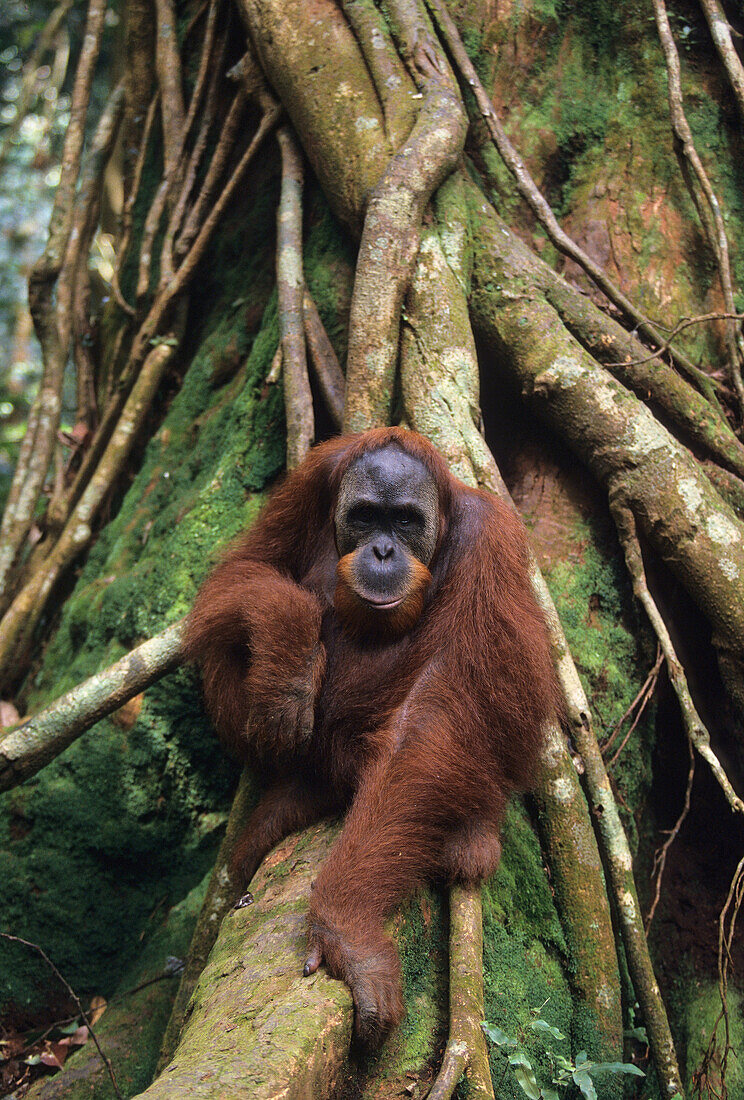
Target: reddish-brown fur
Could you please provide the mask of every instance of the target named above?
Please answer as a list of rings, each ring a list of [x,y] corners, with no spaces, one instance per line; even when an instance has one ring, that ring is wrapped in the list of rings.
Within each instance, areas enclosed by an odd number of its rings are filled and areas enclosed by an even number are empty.
[[[357,1011],[357,1028],[367,1040],[385,1032],[402,1017],[399,961],[383,930],[383,918],[416,884],[433,877],[473,882],[493,872],[499,860],[499,826],[510,791],[527,787],[537,774],[542,724],[557,704],[557,691],[542,617],[531,592],[523,527],[511,510],[492,495],[469,488],[451,476],[440,454],[418,434],[393,427],[335,439],[317,447],[274,493],[252,529],[228,553],[201,590],[187,630],[186,653],[202,665],[206,702],[226,747],[262,769],[268,788],[239,845],[234,871],[247,881],[267,851],[282,837],[332,811],[349,807],[343,833],[315,882],[309,914],[310,971],[321,961],[352,987]],[[360,454],[394,443],[423,462],[437,481],[440,509],[440,534],[428,586],[416,572],[423,610],[404,635],[360,632],[359,608],[353,611],[354,629],[347,629],[334,606],[338,561],[333,526],[335,501],[343,474]]]

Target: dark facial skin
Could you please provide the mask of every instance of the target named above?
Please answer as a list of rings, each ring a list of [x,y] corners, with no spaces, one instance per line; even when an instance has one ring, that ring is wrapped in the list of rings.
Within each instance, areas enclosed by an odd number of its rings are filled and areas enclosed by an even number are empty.
[[[345,474],[341,484],[335,517],[336,545],[341,559],[353,552],[352,585],[357,595],[372,607],[385,610],[398,606],[408,591],[412,573],[411,557],[428,566],[435,552],[439,523],[439,508],[436,482],[425,466],[415,458],[392,445],[380,450],[364,454]]]

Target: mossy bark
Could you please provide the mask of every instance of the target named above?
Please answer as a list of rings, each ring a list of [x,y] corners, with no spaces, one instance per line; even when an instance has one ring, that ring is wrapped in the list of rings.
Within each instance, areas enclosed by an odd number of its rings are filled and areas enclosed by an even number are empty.
[[[499,352],[500,366],[535,410],[578,455],[610,495],[633,508],[643,535],[679,578],[711,622],[722,673],[738,706],[744,705],[744,530],[737,516],[716,491],[687,450],[655,419],[647,407],[598,364],[569,332],[551,304],[531,287],[522,265],[512,266],[512,237],[473,188],[474,220],[474,263],[471,308],[475,329]]]
[[[351,1034],[351,994],[344,984],[328,977],[322,970],[304,980],[301,976],[306,941],[305,920],[311,882],[336,833],[323,824],[284,840],[263,863],[252,883],[253,904],[226,915],[217,941],[191,999],[182,1035],[173,1059],[151,1087],[141,1094],[149,1100],[168,1097],[229,1097],[264,1100],[316,1097],[320,1100],[334,1096],[345,1062]]]
[[[222,755],[202,711],[196,678],[181,669],[90,731],[26,784],[2,797],[0,823],[0,907],[6,929],[42,945],[79,995],[111,994],[166,912],[205,874],[214,859],[237,772]],[[261,502],[261,489],[283,468],[284,428],[280,395],[264,391],[263,380],[278,340],[275,306],[270,299],[272,242],[266,235],[266,206],[274,207],[276,180],[265,173],[257,178],[265,193],[247,213],[241,209],[213,252],[215,277],[202,280],[203,305],[214,312],[203,327],[192,329],[192,360],[182,388],[145,454],[142,467],[113,522],[102,532],[63,613],[26,701],[32,711],[114,661],[132,646],[187,613],[198,584],[222,543],[249,523]],[[50,976],[28,955],[0,942],[0,1002],[32,1017],[49,1001]]]

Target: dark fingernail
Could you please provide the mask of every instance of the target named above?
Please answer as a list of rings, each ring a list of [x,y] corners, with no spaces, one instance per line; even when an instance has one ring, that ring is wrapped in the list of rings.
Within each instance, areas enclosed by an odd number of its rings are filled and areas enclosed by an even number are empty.
[[[317,971],[320,965],[322,957],[321,951],[316,948],[312,948],[307,958],[303,970],[303,976],[309,976]]]

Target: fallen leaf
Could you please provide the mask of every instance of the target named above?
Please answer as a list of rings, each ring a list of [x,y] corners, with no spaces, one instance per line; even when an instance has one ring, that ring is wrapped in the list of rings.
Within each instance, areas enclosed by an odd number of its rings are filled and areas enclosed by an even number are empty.
[[[144,694],[140,693],[129,700],[121,707],[112,714],[111,719],[116,726],[126,731],[132,728],[137,720],[143,704]]]
[[[73,1033],[61,1040],[59,1040],[60,1044],[75,1046],[81,1046],[85,1044],[89,1037],[89,1030],[87,1026],[83,1025],[76,1029]]]
[[[0,728],[6,728],[16,725],[20,720],[19,713],[13,704],[4,700],[0,700]]]
[[[65,1054],[61,1058],[57,1052],[50,1049],[42,1052],[39,1059],[42,1064],[50,1068],[61,1069],[63,1065],[66,1054],[66,1049],[64,1047],[60,1049],[65,1051]]]
[[[98,995],[92,998],[88,1012],[88,1020],[91,1025],[95,1025],[106,1010],[107,1004],[106,999]]]

